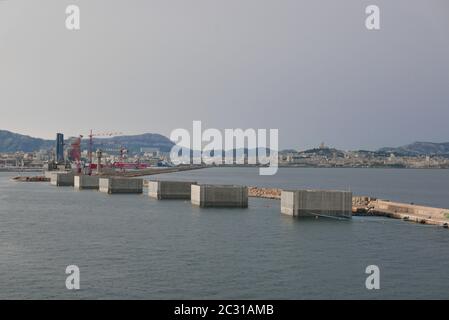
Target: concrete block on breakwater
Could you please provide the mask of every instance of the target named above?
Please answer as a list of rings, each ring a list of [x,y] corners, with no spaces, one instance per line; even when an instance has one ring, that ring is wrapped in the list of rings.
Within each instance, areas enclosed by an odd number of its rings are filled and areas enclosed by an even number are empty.
[[[248,208],[248,190],[246,186],[224,185],[191,185],[191,203],[198,206],[203,207],[228,207]]]
[[[191,186],[197,183],[196,182],[188,181],[148,181],[148,195],[153,198],[161,200],[166,199],[191,199]]]
[[[51,174],[51,184],[57,186],[74,186],[74,174],[72,173],[62,172],[59,172]]]
[[[130,193],[141,194],[143,191],[143,179],[118,178],[99,178],[99,191],[110,194],[125,193]]]
[[[81,190],[85,189],[98,190],[99,188],[99,177],[97,176],[81,175],[79,176],[75,176],[74,179],[74,185],[75,189]]]
[[[310,190],[283,190],[281,194],[281,213],[288,215],[301,217],[326,216],[352,218],[352,193],[347,191]]]

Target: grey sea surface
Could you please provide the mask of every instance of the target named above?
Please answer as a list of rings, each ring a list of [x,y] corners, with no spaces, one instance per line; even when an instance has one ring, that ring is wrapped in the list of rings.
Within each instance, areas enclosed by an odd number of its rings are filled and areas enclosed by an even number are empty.
[[[93,191],[75,191],[70,187],[54,187],[47,183],[21,183],[8,180],[15,173],[0,173],[0,299],[289,299],[377,299],[381,298],[394,299],[449,298],[449,231],[439,227],[414,224],[386,218],[370,217],[354,217],[351,221],[327,219],[297,219],[280,214],[279,201],[250,198],[248,209],[202,209],[191,205],[189,201],[156,201],[145,195],[108,195]],[[259,176],[257,168],[214,168],[147,177],[153,179],[193,180],[206,183],[237,184],[287,188],[349,189],[357,194],[449,208],[449,170],[359,169],[315,169],[281,168],[276,176]],[[365,285],[365,267],[376,264],[380,269],[380,290],[366,290]],[[73,264],[79,266],[81,275],[81,290],[67,290],[65,268]]]

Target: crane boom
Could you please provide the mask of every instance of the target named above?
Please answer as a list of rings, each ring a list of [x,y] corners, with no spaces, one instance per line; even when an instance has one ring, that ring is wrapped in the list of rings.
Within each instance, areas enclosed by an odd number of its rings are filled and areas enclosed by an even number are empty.
[[[91,129],[89,134],[87,135],[89,138],[88,150],[89,168],[89,174],[91,174],[91,170],[93,157],[93,137],[103,136],[107,136],[111,137],[112,136],[122,135],[124,133],[118,132],[109,132],[97,133],[93,133],[93,130]]]

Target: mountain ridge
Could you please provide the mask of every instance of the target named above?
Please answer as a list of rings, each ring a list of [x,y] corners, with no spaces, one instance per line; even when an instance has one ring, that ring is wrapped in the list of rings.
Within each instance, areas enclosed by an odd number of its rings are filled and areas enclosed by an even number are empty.
[[[403,146],[395,147],[386,147],[378,149],[379,152],[392,153],[398,155],[412,156],[427,155],[445,155],[449,154],[449,142],[444,142],[440,143],[430,142],[418,141]]]
[[[124,135],[105,138],[94,138],[94,149],[101,148],[115,148],[122,146],[133,152],[138,152],[142,148],[157,148],[163,152],[169,152],[174,144],[173,142],[163,135],[156,133],[145,133],[136,135]],[[0,130],[0,152],[4,153],[25,152],[32,152],[42,150],[48,150],[55,147],[55,140],[44,139],[16,133],[6,130]],[[419,141],[409,144],[397,147],[386,147],[380,148],[372,152],[391,153],[398,155],[408,156],[431,155],[449,155],[449,142],[442,142],[438,143],[432,142]],[[82,139],[82,149],[87,149],[87,139]],[[70,137],[64,141],[68,146],[72,137]]]
[[[160,134],[154,133],[146,133],[138,135],[129,135],[117,136],[106,138],[95,138],[93,148],[110,148],[122,146],[132,151],[140,151],[140,148],[157,148],[163,152],[169,152],[174,143],[166,137]],[[48,140],[20,134],[5,130],[0,130],[0,152],[4,153],[25,152],[35,152],[43,149],[47,150],[55,147],[55,140]],[[83,149],[87,148],[87,139],[82,139],[82,146]],[[70,145],[72,137],[67,138],[69,139],[65,139],[65,144]]]
[[[50,140],[42,139],[20,134],[5,130],[0,130],[0,152],[9,153],[21,151],[28,152],[37,151],[41,149],[46,149],[51,147]]]

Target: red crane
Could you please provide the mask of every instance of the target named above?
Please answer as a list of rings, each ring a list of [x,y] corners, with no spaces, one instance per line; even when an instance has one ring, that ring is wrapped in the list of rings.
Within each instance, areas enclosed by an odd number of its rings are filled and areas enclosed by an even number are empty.
[[[109,137],[114,136],[121,135],[124,133],[118,132],[113,132],[97,133],[93,133],[92,129],[91,131],[90,129],[90,133],[87,135],[89,139],[88,148],[89,169],[89,174],[91,174],[93,155],[93,137],[97,137],[102,136]]]
[[[70,158],[75,162],[77,170],[77,173],[81,173],[81,143],[82,135],[78,136],[80,137],[74,138],[74,139],[71,144],[70,154]]]

